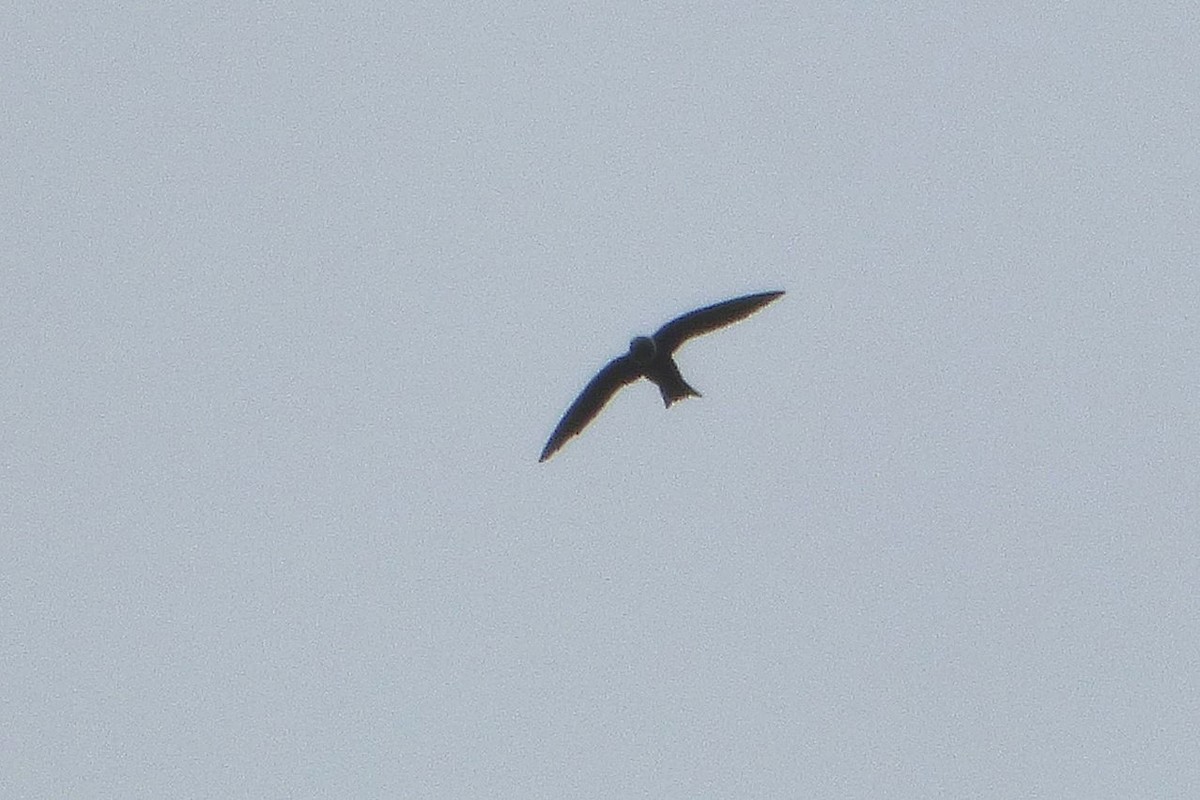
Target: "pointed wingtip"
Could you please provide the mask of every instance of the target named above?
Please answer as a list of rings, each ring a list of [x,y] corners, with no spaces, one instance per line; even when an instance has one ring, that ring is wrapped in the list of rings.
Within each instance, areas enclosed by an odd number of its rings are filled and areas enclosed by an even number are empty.
[[[774,302],[786,294],[785,290],[780,289],[759,293],[758,297],[760,298],[760,308]]]

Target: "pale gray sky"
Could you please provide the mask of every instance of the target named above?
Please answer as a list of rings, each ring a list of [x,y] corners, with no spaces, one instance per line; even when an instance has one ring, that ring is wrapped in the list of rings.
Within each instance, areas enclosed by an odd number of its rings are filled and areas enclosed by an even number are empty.
[[[565,8],[512,2],[304,5],[20,4],[2,13],[0,224],[0,530],[0,794],[5,797],[1006,798],[1195,797],[1200,785],[1200,194],[1200,11],[1188,3],[613,3]],[[545,465],[536,458],[561,412],[599,366],[674,314],[730,296],[775,287],[789,294],[748,321],[688,345],[677,360],[702,397],[665,410],[649,383],[627,388],[588,430]]]

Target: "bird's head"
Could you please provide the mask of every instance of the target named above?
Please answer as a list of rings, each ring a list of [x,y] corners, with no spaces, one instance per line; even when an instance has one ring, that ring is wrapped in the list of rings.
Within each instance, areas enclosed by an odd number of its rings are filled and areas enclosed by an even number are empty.
[[[656,346],[654,340],[650,337],[640,336],[631,340],[629,350],[629,354],[636,365],[643,366],[649,363],[654,357],[656,353]]]

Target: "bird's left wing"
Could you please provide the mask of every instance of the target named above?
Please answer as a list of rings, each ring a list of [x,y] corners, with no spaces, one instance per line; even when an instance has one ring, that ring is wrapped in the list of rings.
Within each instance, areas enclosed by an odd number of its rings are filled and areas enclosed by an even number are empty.
[[[587,385],[565,413],[548,440],[538,461],[544,462],[571,438],[581,432],[619,389],[640,377],[639,371],[628,356],[621,356],[608,363]]]
[[[691,338],[717,329],[742,319],[783,295],[784,291],[770,291],[740,297],[711,305],[686,313],[662,326],[654,335],[655,344],[667,353],[672,353],[685,341]]]

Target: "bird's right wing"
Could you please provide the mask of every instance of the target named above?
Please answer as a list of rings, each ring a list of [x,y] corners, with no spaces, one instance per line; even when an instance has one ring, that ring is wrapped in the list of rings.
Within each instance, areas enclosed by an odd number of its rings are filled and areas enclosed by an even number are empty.
[[[538,461],[544,462],[571,438],[581,432],[600,411],[617,391],[640,377],[640,372],[628,356],[621,356],[608,363],[587,385],[565,413],[549,438]]]
[[[654,335],[655,345],[671,354],[685,341],[693,337],[707,333],[743,319],[784,294],[784,291],[770,291],[740,297],[711,305],[687,313],[663,325]]]

